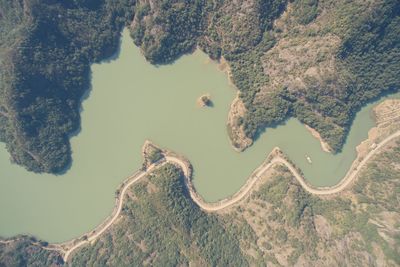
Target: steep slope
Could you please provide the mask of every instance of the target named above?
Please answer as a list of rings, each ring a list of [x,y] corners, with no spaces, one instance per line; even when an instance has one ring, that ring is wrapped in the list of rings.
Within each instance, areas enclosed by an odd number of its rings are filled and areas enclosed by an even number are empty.
[[[1,0],[0,11],[1,37],[0,41],[2,70],[0,88],[0,140],[5,141],[13,159],[17,163],[23,165],[29,170],[41,172],[61,172],[71,161],[69,136],[80,129],[79,111],[81,100],[90,86],[90,65],[112,55],[117,49],[121,30],[126,20],[124,11],[129,9],[128,1],[93,1],[89,0],[73,1],[50,1],[26,0],[22,1]]]
[[[167,165],[159,170],[152,176],[132,188],[129,199],[125,205],[123,216],[115,226],[93,245],[82,249],[73,255],[71,265],[76,266],[94,266],[98,265],[119,266],[139,266],[143,265],[162,266],[172,266],[193,264],[201,266],[225,266],[229,265],[242,266],[246,263],[239,248],[239,241],[221,225],[217,216],[205,213],[196,206],[187,194],[183,179],[181,170],[172,165]]]
[[[231,79],[240,91],[236,106],[243,112],[233,111],[229,124],[233,144],[239,149],[244,149],[267,127],[276,125],[293,116],[317,130],[335,153],[341,149],[355,113],[362,105],[386,93],[398,91],[400,81],[400,30],[399,2],[395,0],[358,1],[308,0],[229,1],[181,0],[156,1],[142,0],[97,1],[85,0],[75,1],[1,0],[0,12],[1,34],[0,132],[0,139],[6,143],[14,161],[30,170],[55,173],[63,170],[71,160],[69,137],[80,128],[79,109],[82,98],[90,85],[90,64],[102,60],[116,51],[120,32],[124,25],[128,25],[135,43],[140,46],[146,58],[153,64],[171,63],[181,55],[199,47],[215,59],[225,59],[230,68]]]
[[[24,236],[20,236],[16,240],[4,241],[0,242],[0,267],[19,267],[23,266],[32,267],[40,267],[44,266],[49,267],[63,266],[64,264],[62,257],[58,253],[54,251],[45,250],[39,245],[33,244],[38,241],[31,238]]]
[[[399,174],[400,158],[400,141],[394,142],[386,146],[362,172],[360,176],[351,187],[337,195],[319,197],[308,194],[285,167],[278,167],[266,174],[249,196],[234,206],[220,211],[216,214],[206,213],[198,208],[187,194],[182,178],[181,170],[172,165],[166,165],[153,174],[132,187],[123,209],[123,216],[94,243],[80,249],[71,255],[71,266],[133,266],[147,265],[168,266],[172,265],[231,266],[257,265],[262,266],[322,266],[398,266],[400,262],[400,224]],[[14,266],[6,263],[18,262],[22,259],[29,262],[28,266],[44,266],[46,261],[61,264],[60,255],[42,249],[27,238],[14,242],[0,241],[0,266]]]
[[[338,195],[326,197],[315,197],[304,191],[286,168],[277,168],[271,177],[266,177],[266,182],[262,184],[249,198],[238,205],[224,212],[227,225],[236,230],[240,240],[242,249],[249,258],[250,265],[291,266],[398,266],[400,262],[400,251],[399,226],[398,222],[400,218],[399,200],[399,168],[400,142],[394,142],[386,151],[377,155],[374,162],[370,163],[353,186]]]
[[[340,151],[355,113],[363,104],[385,93],[398,90],[400,73],[399,2],[392,0],[363,1],[299,0],[291,2],[283,1],[221,1],[206,2],[201,6],[202,1],[167,1],[162,4],[144,0],[138,2],[134,21],[131,25],[132,35],[137,45],[141,46],[146,57],[151,63],[160,64],[172,61],[182,54],[190,51],[198,46],[215,59],[225,58],[230,66],[232,80],[240,92],[239,97],[246,110],[245,114],[230,123],[231,128],[240,128],[244,135],[237,134],[234,129],[233,142],[239,149],[243,149],[249,144],[242,140],[244,136],[253,139],[266,128],[280,123],[292,115],[301,121],[316,129],[329,144],[334,152]]]

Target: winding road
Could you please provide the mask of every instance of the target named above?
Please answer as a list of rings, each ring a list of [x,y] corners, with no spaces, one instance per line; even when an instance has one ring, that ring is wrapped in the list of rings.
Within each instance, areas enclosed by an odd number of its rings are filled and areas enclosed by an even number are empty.
[[[86,240],[82,240],[74,245],[72,247],[65,251],[64,258],[65,263],[67,261],[71,253],[80,247],[86,244],[90,243],[94,241],[109,228],[110,228],[115,221],[119,216],[122,210],[124,199],[128,188],[133,184],[137,182],[154,170],[154,169],[166,164],[167,160],[159,164],[150,166],[145,172],[137,173],[131,176],[127,180],[128,182],[126,183],[120,192],[119,196],[117,199],[116,211],[115,209],[113,213],[114,214],[111,218],[100,230],[92,232],[92,234],[87,236]]]
[[[337,185],[330,187],[314,187],[308,184],[303,177],[298,171],[296,167],[278,153],[273,153],[280,149],[275,150],[268,156],[266,161],[258,168],[256,169],[239,191],[232,196],[217,202],[211,203],[205,202],[203,199],[195,190],[191,180],[191,167],[189,162],[165,151],[165,156],[163,160],[157,163],[151,165],[144,171],[139,171],[127,178],[122,184],[116,198],[116,204],[114,209],[112,215],[94,230],[77,239],[60,244],[51,244],[48,246],[43,246],[38,243],[33,243],[47,250],[57,251],[63,255],[64,262],[67,262],[73,253],[79,248],[85,245],[92,243],[111,227],[121,214],[122,209],[128,188],[155,170],[169,163],[173,164],[181,168],[185,177],[185,184],[189,190],[190,195],[193,201],[202,209],[208,212],[214,212],[222,210],[238,202],[247,196],[251,191],[256,183],[262,178],[266,171],[276,165],[285,165],[304,189],[311,194],[320,195],[326,195],[335,194],[345,189],[357,176],[362,169],[367,163],[381,148],[394,139],[400,136],[400,130],[387,137],[378,144],[359,162],[357,158],[353,163],[346,175]],[[19,240],[19,238],[7,240],[0,240],[0,244],[8,244]]]
[[[362,169],[373,156],[384,146],[389,142],[398,137],[400,137],[400,131],[397,131],[384,139],[373,149],[367,154],[361,162],[357,163],[357,158],[353,163],[346,175],[339,183],[331,187],[315,187],[307,183],[305,179],[291,163],[281,156],[276,156],[268,162],[263,163],[261,167],[256,170],[250,177],[245,185],[234,195],[226,199],[213,203],[205,202],[193,189],[192,184],[187,184],[191,197],[196,204],[205,211],[212,212],[218,211],[226,208],[238,202],[248,194],[254,186],[257,181],[262,177],[264,173],[276,164],[286,166],[303,188],[308,192],[315,195],[329,195],[338,193],[345,189],[357,176]],[[167,158],[167,160],[172,163],[179,165],[183,170],[186,167],[184,163],[174,158]]]
[[[175,156],[166,155],[165,160],[157,164],[153,164],[144,171],[138,172],[131,176],[127,179],[117,197],[117,203],[113,213],[109,220],[100,226],[100,229],[97,229],[86,235],[84,239],[80,238],[79,241],[72,246],[65,249],[60,244],[58,250],[64,255],[63,260],[67,262],[72,253],[80,247],[93,242],[102,234],[109,229],[118,218],[122,210],[124,199],[128,188],[156,169],[169,163],[179,166],[182,170],[185,176],[185,183],[189,190],[191,198],[200,208],[208,212],[215,212],[226,208],[238,202],[247,196],[258,180],[262,177],[265,172],[275,165],[285,165],[305,190],[312,194],[319,195],[324,195],[335,194],[345,189],[357,176],[360,171],[366,164],[381,148],[394,139],[400,136],[400,130],[384,139],[372,150],[367,154],[361,162],[357,163],[357,158],[344,178],[336,185],[332,187],[326,187],[320,188],[311,186],[305,181],[303,177],[291,163],[281,156],[277,155],[268,161],[263,163],[259,168],[255,170],[246,183],[237,193],[230,197],[215,203],[209,203],[204,201],[202,197],[198,195],[193,186],[190,175],[191,174],[189,163]]]

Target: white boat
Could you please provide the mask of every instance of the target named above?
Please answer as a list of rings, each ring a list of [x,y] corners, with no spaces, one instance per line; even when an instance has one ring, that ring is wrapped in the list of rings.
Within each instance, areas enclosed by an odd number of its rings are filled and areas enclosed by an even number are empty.
[[[312,164],[312,162],[311,158],[307,155],[306,154],[306,158],[309,163]]]

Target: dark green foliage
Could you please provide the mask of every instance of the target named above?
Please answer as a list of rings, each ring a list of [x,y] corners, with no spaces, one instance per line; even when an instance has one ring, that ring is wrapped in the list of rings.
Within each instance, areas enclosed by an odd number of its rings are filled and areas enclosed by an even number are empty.
[[[128,17],[127,13],[130,5],[128,0],[112,1],[97,1],[81,0],[72,2],[56,1],[42,1],[32,0],[10,4],[8,0],[3,0],[1,12],[7,14],[0,17],[5,23],[9,23],[9,19],[21,21],[22,27],[20,36],[14,36],[14,45],[7,51],[2,64],[6,66],[5,72],[10,74],[3,79],[7,81],[2,83],[1,108],[7,111],[11,118],[0,125],[2,140],[5,140],[14,161],[25,166],[28,170],[48,172],[58,172],[64,169],[71,160],[69,141],[69,135],[78,130],[80,125],[79,114],[80,102],[85,92],[90,87],[90,64],[101,60],[113,54],[117,49],[121,29]],[[17,19],[12,15],[17,12]],[[24,8],[25,12],[18,12]]]
[[[295,0],[294,3],[293,7],[294,15],[299,23],[303,24],[307,24],[314,20],[316,17],[318,13],[318,0]]]
[[[232,78],[234,83],[240,91],[240,97],[248,111],[242,121],[246,135],[251,138],[255,138],[259,130],[269,126],[273,126],[284,121],[288,116],[290,112],[290,102],[283,96],[281,92],[272,92],[267,101],[259,102],[255,102],[256,95],[260,90],[268,81],[268,77],[265,75],[261,59],[264,53],[274,46],[275,41],[268,31],[271,27],[273,20],[277,18],[285,8],[287,1],[255,1],[255,5],[256,9],[254,13],[248,15],[246,28],[241,28],[240,31],[231,29],[233,25],[232,19],[228,13],[225,17],[221,14],[214,15],[219,18],[222,31],[228,36],[224,37],[229,40],[232,39],[232,43],[221,43],[222,50],[221,54],[229,61],[232,73]]]
[[[400,34],[399,2],[395,0],[385,0],[368,8],[359,3],[340,2],[337,6],[329,2],[314,0],[293,0],[293,15],[297,22],[306,25],[315,19],[321,6],[334,9],[329,11],[340,23],[322,26],[322,32],[315,33],[323,36],[326,32],[339,36],[342,40],[336,59],[338,81],[312,85],[304,91],[288,90],[284,87],[273,90],[269,88],[269,78],[263,65],[263,56],[277,43],[273,21],[280,16],[288,4],[286,0],[251,1],[247,4],[225,0],[212,1],[200,0],[169,0],[152,2],[128,0],[102,0],[46,1],[30,0],[22,2],[7,0],[1,0],[0,20],[4,28],[0,29],[1,38],[0,61],[0,111],[11,116],[0,115],[0,140],[5,141],[14,161],[34,171],[57,172],[63,170],[71,159],[68,137],[79,129],[79,109],[81,100],[90,85],[89,68],[90,64],[105,58],[116,51],[121,28],[128,23],[135,43],[140,46],[145,56],[151,63],[160,64],[169,63],[198,46],[216,60],[222,56],[227,59],[232,71],[232,79],[240,91],[240,97],[247,109],[246,115],[239,121],[247,136],[254,139],[264,128],[277,125],[292,115],[317,130],[336,152],[340,150],[355,114],[361,106],[385,93],[397,91],[400,85]],[[289,32],[287,38],[297,33]]]
[[[191,261],[203,266],[246,266],[245,261],[239,247],[239,241],[223,227],[216,216],[204,213],[195,205],[187,194],[185,185],[183,183],[181,171],[172,165],[168,165],[157,171],[154,176],[150,177],[150,183],[158,189],[152,193],[147,192],[148,183],[141,183],[140,190],[132,189],[138,199],[127,201],[124,207],[124,217],[113,229],[94,245],[82,249],[72,260],[72,266],[141,266],[145,261],[154,266],[168,266],[187,265]]]
[[[50,267],[61,266],[63,265],[63,261],[61,256],[56,252],[43,249],[40,246],[32,244],[32,242],[29,238],[25,237],[19,237],[18,241],[15,241],[6,245],[0,243],[0,267],[20,267],[24,266],[31,267],[39,267],[46,266]]]
[[[287,119],[291,111],[291,103],[285,99],[281,97],[279,93],[272,93],[268,100],[261,105],[254,105],[249,108],[243,119],[244,121],[244,129],[247,136],[253,139],[257,137],[258,132],[266,127],[271,127],[283,122],[286,118]]]
[[[169,0],[154,5],[152,10],[149,4],[145,3],[136,7],[136,15],[133,28],[131,32],[136,44],[141,46],[145,56],[149,61],[156,64],[169,63],[184,53],[192,50],[197,44],[213,58],[217,59],[223,56],[230,62],[234,82],[241,92],[240,96],[249,110],[248,116],[244,118],[246,133],[249,137],[254,138],[258,129],[273,125],[283,121],[289,114],[289,103],[282,97],[272,97],[269,103],[261,103],[257,104],[253,102],[256,94],[268,80],[264,73],[260,59],[265,52],[274,45],[274,41],[266,30],[271,29],[273,20],[279,16],[285,8],[287,1],[283,0],[254,1],[254,8],[246,10],[241,10],[241,4],[233,4],[229,1],[218,1],[214,2],[201,0],[181,1]],[[234,14],[248,12],[243,21],[238,22]]]
[[[169,0],[152,3],[158,13],[154,14],[155,11],[150,9],[149,3],[138,4],[135,11],[135,25],[132,30],[132,35],[136,45],[141,46],[145,55],[147,60],[154,64],[163,64],[171,62],[181,55],[189,52],[194,49],[197,42],[197,38],[200,34],[203,12],[204,0]],[[153,29],[157,29],[155,34]]]
[[[359,108],[363,103],[380,95],[384,92],[392,92],[397,90],[400,86],[400,2],[395,0],[386,0],[383,5],[379,5],[372,13],[367,16],[354,27],[352,32],[346,36],[338,55],[341,62],[341,71],[346,73],[350,78],[347,88],[339,98],[346,100],[350,107]]]
[[[293,106],[294,113],[298,119],[302,122],[315,129],[318,129],[318,131],[321,135],[322,138],[328,142],[333,151],[339,151],[341,147],[345,140],[345,130],[341,127],[317,113],[312,109],[312,106],[310,106],[303,101],[299,100]]]

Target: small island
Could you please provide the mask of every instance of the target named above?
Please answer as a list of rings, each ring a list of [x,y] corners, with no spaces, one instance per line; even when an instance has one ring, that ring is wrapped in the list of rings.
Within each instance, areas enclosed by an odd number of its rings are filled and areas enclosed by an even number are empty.
[[[211,95],[209,94],[205,94],[201,96],[200,96],[197,101],[197,105],[200,107],[211,107],[213,106],[213,102],[211,100]]]

